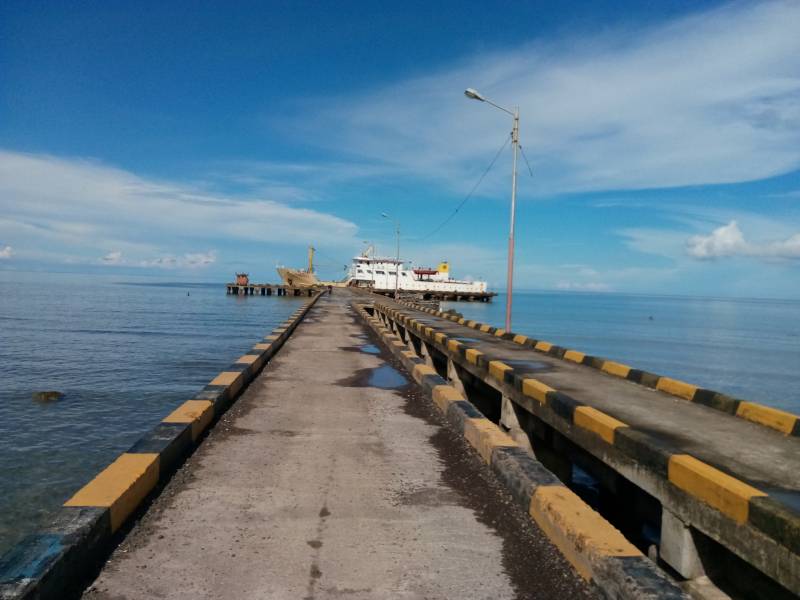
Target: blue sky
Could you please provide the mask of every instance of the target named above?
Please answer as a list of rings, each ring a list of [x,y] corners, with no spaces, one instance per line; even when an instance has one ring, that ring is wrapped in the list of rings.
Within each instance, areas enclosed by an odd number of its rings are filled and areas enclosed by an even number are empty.
[[[463,88],[474,87],[498,103],[521,108],[521,140],[534,174],[522,169],[519,180],[516,281],[519,288],[800,298],[800,3],[584,2],[561,3],[407,2],[384,6],[378,3],[14,2],[0,4],[0,270],[80,271],[212,281],[229,279],[235,270],[247,270],[258,281],[273,280],[275,264],[302,265],[308,243],[318,247],[321,274],[334,277],[367,240],[388,254],[394,249],[391,224],[379,215],[384,211],[401,220],[403,257],[423,265],[449,258],[457,275],[486,278],[497,288],[504,286],[511,155],[507,148],[475,194],[441,232],[428,236],[466,196],[508,135],[511,121],[501,112],[463,97]]]

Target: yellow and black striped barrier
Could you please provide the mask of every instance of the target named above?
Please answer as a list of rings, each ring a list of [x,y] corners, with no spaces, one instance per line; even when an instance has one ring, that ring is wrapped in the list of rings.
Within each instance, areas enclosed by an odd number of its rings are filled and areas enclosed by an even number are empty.
[[[764,405],[735,398],[722,393],[707,389],[668,377],[655,374],[614,361],[555,345],[549,342],[510,332],[474,321],[468,321],[451,314],[416,305],[406,301],[397,301],[400,303],[420,311],[456,322],[480,331],[492,334],[549,355],[600,370],[612,376],[622,378],[653,389],[736,416],[791,436],[800,436],[800,416]]]
[[[375,302],[375,312],[388,321],[395,321],[408,329],[417,330],[425,340],[445,354],[461,358],[478,368],[485,375],[533,400],[539,414],[549,414],[561,420],[569,427],[579,430],[627,456],[638,466],[662,478],[681,493],[713,509],[729,521],[733,528],[744,525],[751,526],[785,549],[776,551],[787,565],[797,563],[800,552],[800,516],[764,491],[656,439],[646,432],[636,430],[614,417],[587,405],[523,372],[518,374],[514,368],[458,341],[393,307]],[[552,355],[556,346],[519,335],[503,332],[503,338]],[[596,367],[614,376],[626,377],[630,374],[627,365],[605,361]],[[698,391],[682,383],[661,383],[677,395],[694,398]],[[571,350],[557,349],[555,355],[584,364],[591,358]],[[432,312],[457,323],[464,320],[447,314]],[[793,572],[794,567],[781,567]]]
[[[548,537],[582,577],[598,586],[599,590],[608,597],[631,599],[684,599],[689,598],[678,587],[615,528],[581,499],[496,425],[488,419],[454,387],[421,359],[396,335],[387,329],[379,314],[372,316],[359,306],[359,314],[378,335],[390,351],[400,360],[416,382],[429,393],[433,402],[451,424],[467,441],[507,488],[515,500]],[[454,344],[425,324],[387,307],[375,305],[375,309],[455,352],[467,353],[462,344]],[[492,376],[503,378],[512,368],[498,361],[483,361]],[[544,386],[528,385],[529,390],[542,398],[552,391]],[[475,364],[482,360],[482,352],[470,353],[470,361]],[[598,426],[603,433],[608,424],[601,418]],[[588,423],[595,415],[590,414],[586,417]]]
[[[61,598],[72,592],[108,553],[119,532],[159,486],[164,484],[200,442],[203,434],[229,407],[286,341],[321,295],[317,294],[292,314],[289,318],[217,376],[193,398],[183,403],[69,499],[46,527],[24,539],[0,559],[0,598],[4,600]]]

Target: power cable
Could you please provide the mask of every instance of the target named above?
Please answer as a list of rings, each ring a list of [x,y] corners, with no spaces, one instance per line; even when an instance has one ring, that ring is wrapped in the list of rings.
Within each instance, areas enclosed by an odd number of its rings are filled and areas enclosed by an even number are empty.
[[[532,168],[525,153],[523,146],[520,144],[519,146],[520,150],[528,168],[529,172],[532,178],[534,176]]]
[[[452,220],[464,205],[471,197],[478,188],[486,176],[492,168],[501,154],[508,144],[511,138],[510,134],[505,140],[503,144],[496,154],[487,168],[482,174],[470,191],[451,214],[439,225],[432,231],[426,235],[418,239],[417,241],[424,241],[439,231],[451,220]]]

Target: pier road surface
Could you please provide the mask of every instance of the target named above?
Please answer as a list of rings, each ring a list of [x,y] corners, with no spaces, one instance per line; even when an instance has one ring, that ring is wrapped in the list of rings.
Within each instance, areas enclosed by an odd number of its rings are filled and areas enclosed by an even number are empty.
[[[349,306],[350,292],[340,289],[320,299],[289,340],[166,487],[118,547],[82,597],[93,600],[212,598],[260,599],[383,598],[435,599],[591,598],[593,593],[541,532],[515,504],[463,440],[445,426],[428,399],[381,352]]]

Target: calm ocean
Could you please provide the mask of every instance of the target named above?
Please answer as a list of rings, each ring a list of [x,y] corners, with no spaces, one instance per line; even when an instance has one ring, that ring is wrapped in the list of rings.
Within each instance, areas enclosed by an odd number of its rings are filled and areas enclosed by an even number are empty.
[[[0,271],[0,486],[0,553],[45,520],[50,512],[155,424],[246,351],[299,306],[302,298],[266,297],[228,297],[222,284],[161,283],[122,277],[108,278],[68,275],[18,276]],[[42,405],[32,399],[33,392],[52,389],[66,394],[60,402]]]
[[[512,331],[559,345],[625,363],[637,368],[679,379],[740,398],[759,402],[795,413],[800,413],[800,301],[746,299],[700,298],[590,293],[515,293],[512,317]],[[453,308],[468,318],[500,327],[505,323],[505,295],[500,295],[491,303],[443,303],[443,309]]]
[[[134,441],[289,315],[303,299],[269,297],[229,298],[221,284],[193,284],[70,275],[19,276],[0,271],[0,499],[0,552],[47,519],[47,515]],[[799,413],[798,372],[800,365],[800,302],[564,293],[520,293],[515,299],[514,330],[564,345]],[[500,326],[504,319],[504,298],[498,297],[493,304],[447,304],[471,318]],[[36,390],[56,390],[66,393],[63,401],[41,405],[31,398]]]

